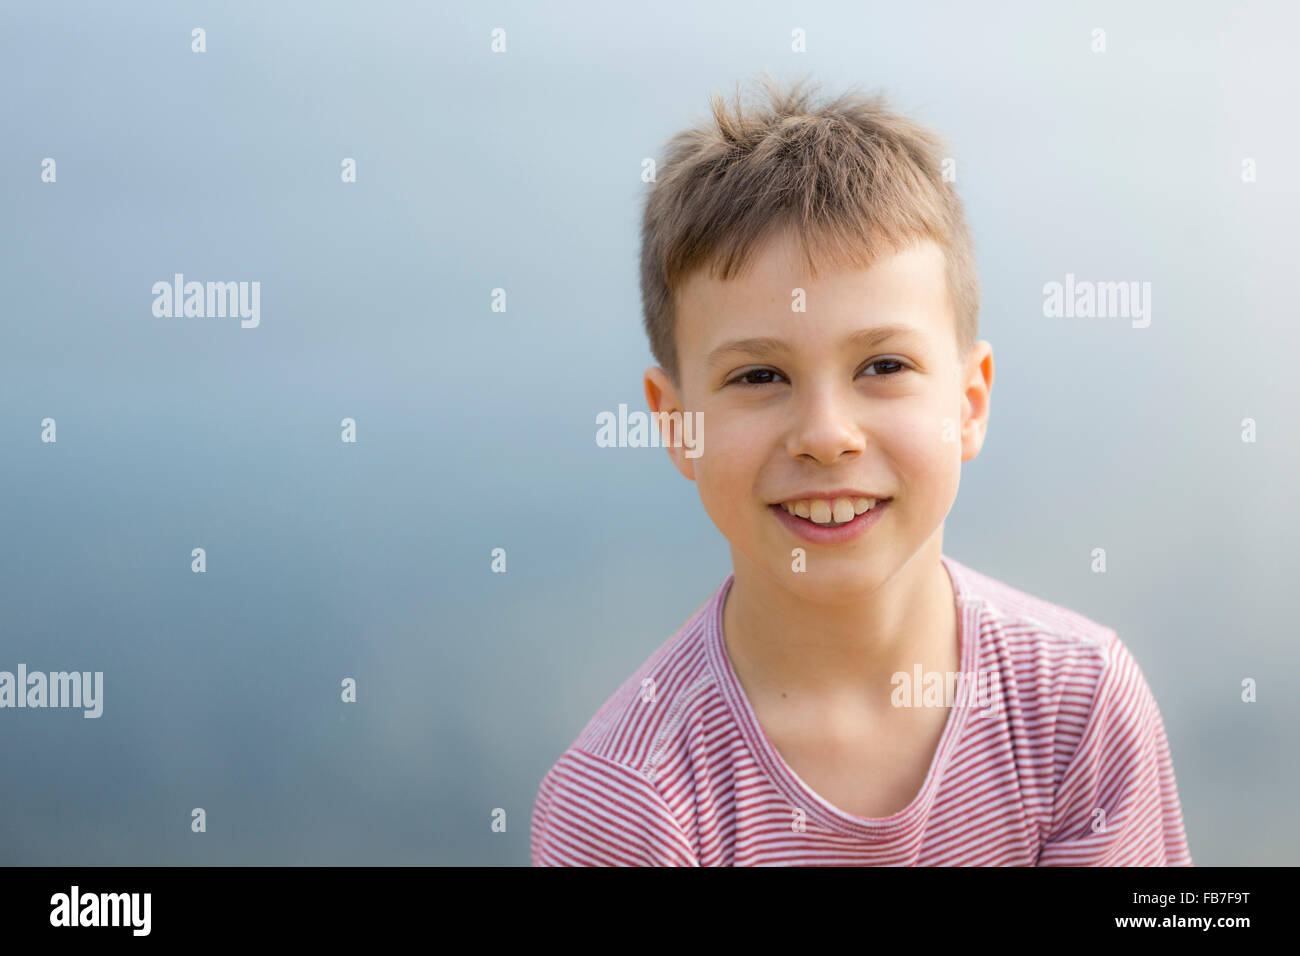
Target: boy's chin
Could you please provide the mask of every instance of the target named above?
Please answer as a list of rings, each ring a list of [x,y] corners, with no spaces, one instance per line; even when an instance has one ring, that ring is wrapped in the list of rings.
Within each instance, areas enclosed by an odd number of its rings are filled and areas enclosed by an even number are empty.
[[[796,571],[793,557],[771,568],[769,572],[783,588],[805,600],[829,606],[849,605],[873,593],[889,575],[883,565],[883,554],[863,555],[859,553],[852,556],[835,557],[807,555],[803,560],[810,563],[817,556],[816,567],[807,566],[801,571]]]

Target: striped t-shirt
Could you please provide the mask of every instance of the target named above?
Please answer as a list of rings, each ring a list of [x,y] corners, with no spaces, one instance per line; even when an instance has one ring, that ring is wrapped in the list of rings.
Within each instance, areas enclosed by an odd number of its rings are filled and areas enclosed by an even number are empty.
[[[953,582],[960,625],[961,674],[971,675],[966,706],[952,706],[924,783],[908,807],[886,818],[864,818],[839,809],[803,783],[765,736],[731,665],[722,637],[722,608],[734,575],[606,701],[541,782],[532,813],[531,856],[533,865],[1191,865],[1170,752],[1158,708],[1140,668],[1113,630],[965,567],[946,555],[941,558]],[[998,693],[979,695],[980,683]]]

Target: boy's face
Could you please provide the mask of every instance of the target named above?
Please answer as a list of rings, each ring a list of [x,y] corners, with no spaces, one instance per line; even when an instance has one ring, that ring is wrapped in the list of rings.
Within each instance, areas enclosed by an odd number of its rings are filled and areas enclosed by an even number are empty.
[[[878,588],[900,570],[939,532],[958,491],[961,463],[976,456],[983,442],[992,380],[991,347],[979,341],[964,360],[958,353],[942,248],[927,239],[866,269],[808,276],[793,237],[787,234],[768,244],[746,276],[722,283],[701,270],[690,276],[678,295],[679,390],[658,367],[646,371],[645,390],[651,411],[700,413],[699,457],[687,457],[682,446],[668,449],[679,471],[696,482],[704,508],[730,544],[738,575],[746,562],[810,600],[828,604],[847,603]],[[788,513],[779,505],[847,489],[884,500],[838,530]],[[853,337],[887,325],[901,329],[874,343]],[[774,342],[726,351],[727,344],[762,337]],[[805,551],[805,573],[793,571],[796,547]],[[801,289],[806,311],[792,310]],[[814,505],[811,518],[826,517]]]

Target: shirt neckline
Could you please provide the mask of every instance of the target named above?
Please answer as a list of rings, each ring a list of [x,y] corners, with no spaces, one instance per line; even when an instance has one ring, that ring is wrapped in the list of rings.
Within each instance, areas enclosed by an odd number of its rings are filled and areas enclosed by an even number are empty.
[[[723,637],[722,615],[726,600],[734,580],[733,571],[719,588],[708,615],[706,634],[707,652],[724,698],[761,770],[795,808],[803,809],[808,818],[827,828],[852,835],[880,837],[895,836],[923,822],[934,800],[940,779],[964,727],[967,707],[953,705],[920,791],[905,808],[887,817],[861,817],[841,809],[828,801],[806,784],[786,762],[765,734],[730,662]],[[941,561],[953,585],[960,637],[960,673],[969,674],[975,670],[981,601],[971,591],[962,565],[942,554]]]

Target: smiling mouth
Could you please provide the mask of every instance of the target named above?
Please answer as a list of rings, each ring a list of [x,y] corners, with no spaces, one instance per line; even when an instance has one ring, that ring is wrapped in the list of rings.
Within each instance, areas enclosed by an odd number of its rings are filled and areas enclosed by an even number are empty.
[[[891,500],[890,498],[851,498],[844,497],[832,499],[811,499],[780,503],[773,506],[785,510],[788,514],[804,520],[817,527],[834,528],[849,524],[861,515]]]

